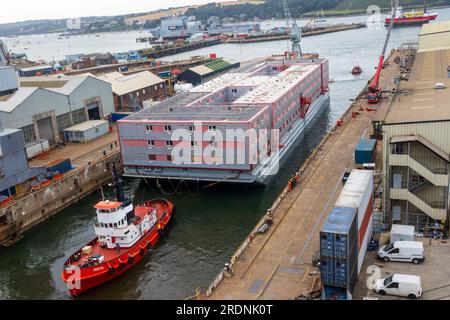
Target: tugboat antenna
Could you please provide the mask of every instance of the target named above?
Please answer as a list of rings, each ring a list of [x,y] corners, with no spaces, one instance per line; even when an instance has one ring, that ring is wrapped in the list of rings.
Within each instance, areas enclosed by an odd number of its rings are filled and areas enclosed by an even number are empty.
[[[126,200],[123,185],[123,181],[119,175],[117,174],[115,162],[113,160],[112,162],[112,171],[114,179],[115,187],[116,191],[116,195],[117,201],[121,202],[125,202]]]

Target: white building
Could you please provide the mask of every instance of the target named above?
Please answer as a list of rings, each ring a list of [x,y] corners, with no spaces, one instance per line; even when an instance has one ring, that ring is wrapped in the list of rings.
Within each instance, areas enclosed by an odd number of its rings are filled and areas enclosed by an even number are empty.
[[[20,86],[17,91],[12,94],[0,97],[0,118],[4,128],[19,129],[24,130],[25,141],[29,142],[39,139],[47,139],[51,145],[63,139],[63,130],[76,124],[89,120],[105,119],[114,109],[113,98],[111,84],[91,76],[77,76],[71,77],[59,75],[61,76],[41,77],[20,79]]]

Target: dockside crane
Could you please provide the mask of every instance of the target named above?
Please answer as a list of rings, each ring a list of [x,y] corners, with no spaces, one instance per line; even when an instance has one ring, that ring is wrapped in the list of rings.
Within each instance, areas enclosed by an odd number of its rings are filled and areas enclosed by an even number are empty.
[[[286,19],[287,27],[290,31],[290,40],[292,44],[292,48],[291,53],[296,54],[300,58],[302,58],[301,39],[301,29],[298,25],[295,19],[292,18],[288,4],[287,0],[283,0],[283,3],[284,11]]]
[[[387,48],[390,38],[394,23],[396,13],[399,6],[399,0],[391,0],[392,18],[389,25],[388,30],[383,48],[382,53],[380,57],[376,73],[373,79],[368,88],[367,97],[369,103],[378,103],[382,95],[382,90],[379,86],[379,82]]]

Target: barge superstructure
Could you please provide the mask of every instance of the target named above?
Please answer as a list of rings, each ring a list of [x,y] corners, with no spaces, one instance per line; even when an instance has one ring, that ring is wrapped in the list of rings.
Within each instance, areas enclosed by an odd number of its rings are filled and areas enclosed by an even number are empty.
[[[329,70],[327,59],[291,60],[271,58],[264,61],[241,67],[238,71],[226,74],[160,103],[151,109],[143,110],[118,122],[122,156],[124,164],[124,175],[131,177],[250,183],[265,183],[276,173],[281,162],[296,144],[300,136],[329,102]]]

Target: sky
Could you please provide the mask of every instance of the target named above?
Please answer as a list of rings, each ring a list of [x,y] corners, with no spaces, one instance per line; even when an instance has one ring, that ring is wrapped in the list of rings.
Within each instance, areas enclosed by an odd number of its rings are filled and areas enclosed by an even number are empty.
[[[159,9],[182,6],[225,1],[223,0],[127,0],[33,0],[0,0],[0,24],[4,23],[28,20],[45,19],[56,19],[72,17],[89,16],[107,16],[134,13],[148,12]]]

